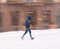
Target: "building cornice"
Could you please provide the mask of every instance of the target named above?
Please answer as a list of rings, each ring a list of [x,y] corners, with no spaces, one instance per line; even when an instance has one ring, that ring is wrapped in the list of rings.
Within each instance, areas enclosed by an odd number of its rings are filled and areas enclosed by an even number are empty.
[[[60,4],[60,3],[52,2],[20,2],[22,3],[18,2],[6,2],[4,3],[0,3],[0,5],[41,5],[45,4],[49,5],[56,4]]]

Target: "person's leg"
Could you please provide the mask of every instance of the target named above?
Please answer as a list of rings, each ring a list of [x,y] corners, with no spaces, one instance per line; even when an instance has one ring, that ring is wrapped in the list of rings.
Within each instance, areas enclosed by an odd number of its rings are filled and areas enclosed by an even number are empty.
[[[26,33],[27,35],[27,31],[29,30],[26,30],[22,37],[23,40],[24,37]]]
[[[34,39],[31,34],[31,30],[29,28],[29,32],[31,39]]]

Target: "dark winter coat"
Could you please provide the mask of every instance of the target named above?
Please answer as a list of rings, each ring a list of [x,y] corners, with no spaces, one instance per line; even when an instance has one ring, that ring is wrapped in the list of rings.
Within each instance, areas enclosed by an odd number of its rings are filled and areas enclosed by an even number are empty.
[[[26,23],[26,28],[30,28],[30,24],[32,16],[28,16],[30,17],[27,17],[26,21],[25,25]]]

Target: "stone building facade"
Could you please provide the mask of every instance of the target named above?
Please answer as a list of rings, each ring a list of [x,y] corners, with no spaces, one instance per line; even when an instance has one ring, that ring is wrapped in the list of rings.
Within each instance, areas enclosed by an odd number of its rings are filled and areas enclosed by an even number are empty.
[[[32,18],[32,20],[31,20],[31,29],[48,29],[51,23],[52,24],[53,23],[57,25],[60,27],[60,24],[59,24],[60,22],[59,21],[60,21],[59,17],[60,18],[60,13],[59,13],[59,10],[60,10],[60,3],[56,3],[50,0],[50,1],[47,2],[45,1],[45,2],[38,0],[38,2],[36,2],[37,0],[34,0],[34,2],[29,1],[29,2],[26,2],[22,0],[17,0],[15,1],[15,0],[12,0],[12,1],[11,0],[8,0],[8,2],[0,3],[0,31],[14,31],[14,30],[24,30],[24,27],[25,27],[25,21],[27,16],[28,17],[29,15],[32,15],[33,18]],[[59,20],[58,20],[59,19]]]

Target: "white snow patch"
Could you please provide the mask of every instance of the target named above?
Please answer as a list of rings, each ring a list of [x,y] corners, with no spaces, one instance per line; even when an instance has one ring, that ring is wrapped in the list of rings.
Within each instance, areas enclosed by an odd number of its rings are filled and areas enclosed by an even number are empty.
[[[8,32],[0,33],[0,49],[60,49],[60,29],[48,29],[46,30],[32,30],[32,36],[36,39],[32,40],[31,41],[30,37],[28,32],[25,36],[23,41],[21,38],[21,37],[25,31],[12,31]]]

